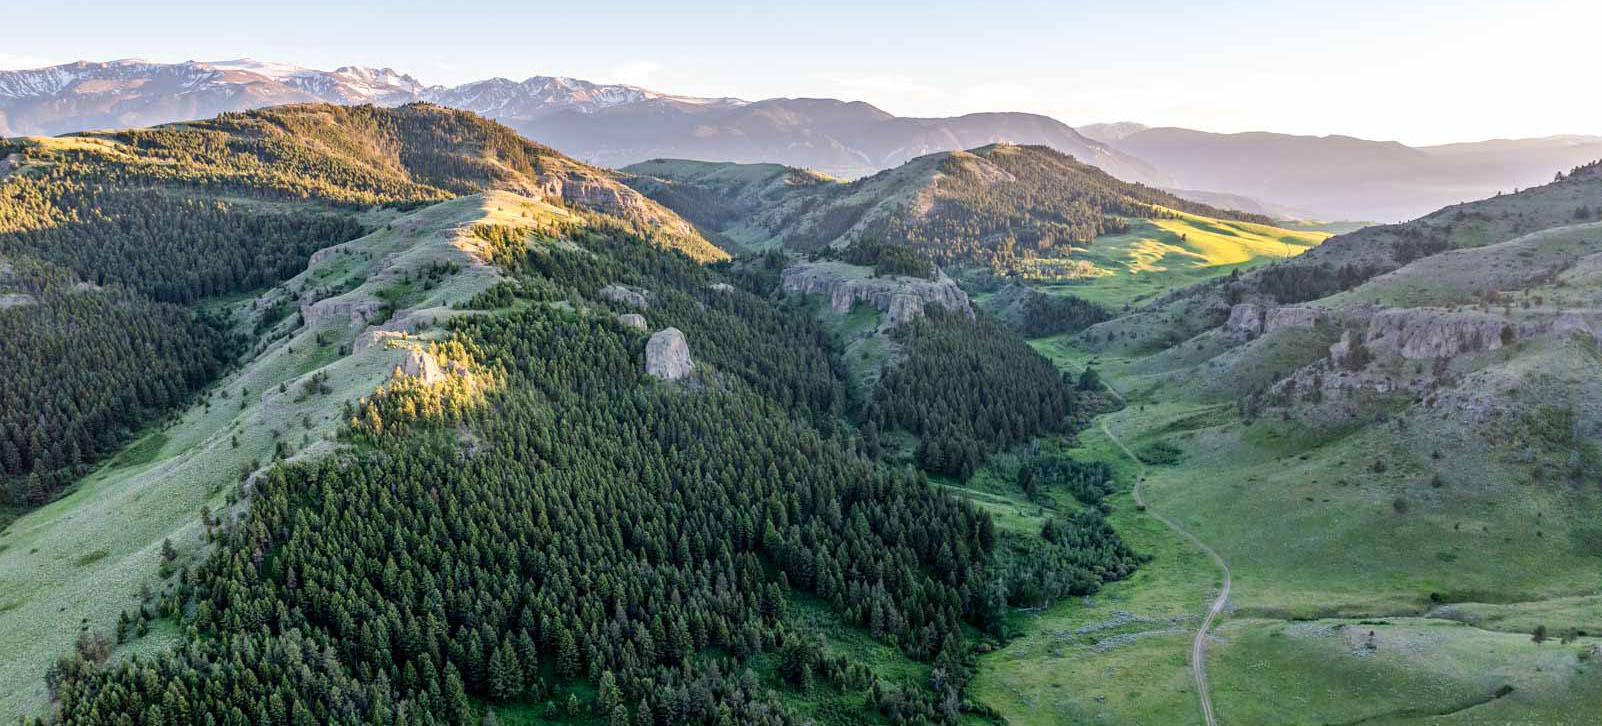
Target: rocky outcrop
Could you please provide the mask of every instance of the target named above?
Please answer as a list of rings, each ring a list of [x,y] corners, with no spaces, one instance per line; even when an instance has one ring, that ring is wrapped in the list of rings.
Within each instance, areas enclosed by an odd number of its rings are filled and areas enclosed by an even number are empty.
[[[856,303],[865,303],[887,313],[886,325],[893,326],[922,315],[929,304],[937,304],[972,318],[975,314],[969,298],[951,278],[941,271],[935,280],[901,276],[874,277],[869,268],[852,265],[837,261],[821,261],[798,264],[787,268],[782,272],[782,289],[789,293],[826,295],[833,311],[841,314],[848,313]]]
[[[1261,334],[1263,325],[1264,306],[1254,303],[1239,303],[1232,307],[1225,325],[1227,331],[1239,337],[1249,338]]]
[[[646,373],[667,381],[677,380],[690,374],[694,368],[687,342],[681,331],[671,327],[653,334],[647,343],[645,366]]]
[[[31,295],[23,293],[0,293],[0,310],[34,304],[35,300]]]
[[[326,247],[313,252],[308,261],[308,267],[314,266],[339,254],[346,247],[343,245],[336,245],[334,246]]]
[[[406,338],[407,334],[402,331],[394,331],[377,328],[370,328],[355,337],[352,346],[353,353],[359,355],[381,342],[386,342],[392,340],[401,340]]]
[[[1406,359],[1440,358],[1498,349],[1519,336],[1519,329],[1499,316],[1472,311],[1453,312],[1434,309],[1397,309],[1380,311],[1370,319],[1364,343],[1373,352],[1394,354]]]
[[[1326,312],[1317,308],[1294,306],[1274,307],[1266,311],[1263,318],[1263,333],[1267,334],[1288,329],[1302,329],[1316,327],[1325,317]]]
[[[376,316],[383,307],[383,303],[378,300],[362,299],[332,298],[301,307],[301,313],[307,325],[327,320],[342,318],[352,323],[363,323]]]
[[[1295,306],[1272,307],[1254,303],[1240,303],[1232,307],[1224,328],[1238,338],[1248,339],[1282,330],[1300,328],[1312,328],[1325,318],[1326,312],[1318,308]]]
[[[629,219],[649,222],[666,232],[688,238],[701,239],[700,235],[689,223],[638,192],[592,169],[571,168],[557,173],[546,173],[522,183],[511,183],[513,190],[538,199],[558,199],[566,203]],[[706,244],[706,246],[726,259],[727,255]]]
[[[445,374],[434,356],[422,350],[414,348],[409,350],[406,357],[401,365],[402,372],[409,376],[420,378],[424,384],[432,385],[445,380]]]
[[[629,314],[620,314],[617,319],[626,326],[638,329],[643,331],[648,329],[647,319],[642,315],[634,313]]]
[[[639,291],[615,284],[602,287],[598,293],[601,298],[640,309],[646,309],[650,306],[646,291]]]
[[[720,282],[718,283],[714,283],[709,286],[711,290],[719,292],[732,292],[736,289],[732,284]]]

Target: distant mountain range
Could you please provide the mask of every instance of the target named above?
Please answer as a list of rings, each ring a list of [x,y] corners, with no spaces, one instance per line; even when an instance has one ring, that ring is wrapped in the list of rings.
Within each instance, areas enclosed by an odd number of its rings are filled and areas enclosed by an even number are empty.
[[[1568,136],[1419,147],[1340,136],[1312,137],[1261,132],[1222,134],[1125,122],[1073,128],[1051,117],[1022,113],[981,113],[949,118],[901,118],[864,102],[782,97],[758,101],[673,95],[627,85],[593,83],[565,77],[535,76],[518,82],[500,77],[451,87],[426,85],[394,69],[349,66],[327,71],[242,58],[218,62],[153,63],[145,61],[79,62],[35,70],[0,71],[0,135],[54,135],[96,128],[145,126],[273,105],[314,102],[392,106],[420,100],[478,113],[590,163],[617,168],[661,157],[776,164],[814,169],[849,179],[867,176],[928,154],[1000,143],[1049,146],[1122,179],[1165,189],[1187,199],[1282,217],[1387,221],[1412,217],[1449,204],[1550,181],[1555,173],[1602,157],[1602,136]]]
[[[95,128],[146,126],[272,105],[308,102],[391,105],[422,101],[472,111],[592,163],[616,167],[660,157],[700,158],[723,161],[783,163],[847,177],[864,176],[926,154],[1002,142],[1048,145],[1130,181],[1161,185],[1168,180],[1148,165],[1087,138],[1053,118],[1025,113],[985,113],[952,118],[926,119],[897,117],[865,103],[823,99],[772,99],[761,101],[669,95],[627,85],[604,85],[563,77],[534,76],[520,82],[497,77],[453,87],[429,86],[393,69],[350,66],[328,71],[242,58],[234,61],[165,64],[142,61],[78,62],[44,69],[0,72],[0,135],[54,135]]]
[[[1147,162],[1171,177],[1177,187],[1238,194],[1312,212],[1328,218],[1386,221],[1414,218],[1440,207],[1551,182],[1556,173],[1602,158],[1602,136],[1561,136],[1416,147],[1344,136],[1302,136],[1261,132],[1222,134],[1179,128],[1149,128],[1139,124],[1126,122],[1080,126],[1083,134]]]

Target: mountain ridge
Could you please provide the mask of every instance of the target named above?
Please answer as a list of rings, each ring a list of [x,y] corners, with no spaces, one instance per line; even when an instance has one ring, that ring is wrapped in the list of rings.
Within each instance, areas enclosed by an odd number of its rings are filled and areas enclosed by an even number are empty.
[[[1097,164],[1120,178],[1159,185],[1169,181],[1149,165],[1081,135],[1054,118],[1020,113],[986,113],[947,118],[902,118],[860,101],[777,97],[758,101],[676,95],[623,84],[600,84],[558,76],[533,76],[522,81],[494,78],[453,86],[427,85],[395,69],[343,66],[331,72],[245,58],[227,61],[161,64],[135,59],[104,62],[82,61],[39,69],[0,72],[0,135],[54,135],[97,128],[148,126],[273,105],[312,102],[391,105],[422,101],[471,111],[506,124],[585,161],[615,167],[659,157],[695,157],[746,162],[773,161],[819,169],[842,176],[865,176],[929,152],[973,147],[994,142],[1043,143]]]
[[[1602,136],[1565,135],[1526,139],[1499,139],[1415,147],[1395,141],[1379,141],[1338,134],[1306,135],[1260,131],[1217,133],[1177,127],[1150,127],[1130,122],[1081,126],[1081,131],[1152,165],[1173,177],[1177,187],[1243,195],[1279,206],[1312,211],[1323,219],[1388,221],[1414,219],[1446,206],[1548,182],[1557,173],[1602,157]]]
[[[1065,257],[1094,243],[1097,237],[1128,231],[1131,219],[1193,214],[1252,223],[1269,222],[1261,215],[1222,210],[1177,197],[1160,189],[1120,181],[1100,169],[1043,145],[990,144],[970,149],[928,154],[872,176],[846,182],[802,169],[775,164],[739,164],[660,159],[624,168],[625,182],[697,224],[706,233],[734,247],[759,248],[774,246],[810,253],[860,240],[903,240],[939,264],[970,262],[1005,270],[1037,257]]]

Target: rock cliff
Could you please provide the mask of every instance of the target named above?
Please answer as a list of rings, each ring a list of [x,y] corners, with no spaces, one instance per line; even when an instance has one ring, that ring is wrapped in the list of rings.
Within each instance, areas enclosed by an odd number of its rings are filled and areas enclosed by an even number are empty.
[[[1444,310],[1420,308],[1379,311],[1370,319],[1364,343],[1371,351],[1397,354],[1406,359],[1440,358],[1497,349],[1520,336],[1518,328],[1499,316],[1472,311],[1449,312]]]
[[[934,280],[901,276],[874,277],[868,268],[831,260],[797,264],[785,269],[782,274],[782,289],[789,293],[826,295],[834,312],[845,314],[859,301],[887,313],[886,326],[894,326],[922,315],[928,305],[937,304],[972,318],[975,314],[969,298],[951,278],[942,272]]]
[[[1327,316],[1327,312],[1318,308],[1297,306],[1270,306],[1254,303],[1242,303],[1232,306],[1225,328],[1238,338],[1248,339],[1285,329],[1314,327]]]

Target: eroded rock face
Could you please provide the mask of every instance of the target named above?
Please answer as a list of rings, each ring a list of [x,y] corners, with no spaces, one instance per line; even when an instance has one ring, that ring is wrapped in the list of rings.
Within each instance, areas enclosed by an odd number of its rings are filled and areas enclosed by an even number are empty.
[[[313,324],[325,320],[343,318],[352,323],[364,323],[369,319],[376,316],[383,307],[383,302],[376,300],[359,300],[332,298],[301,307],[302,316],[307,324]]]
[[[421,379],[426,384],[432,385],[444,380],[445,374],[436,359],[427,352],[414,348],[409,351],[401,366],[402,371],[407,375]]]
[[[1268,309],[1263,315],[1263,330],[1265,334],[1287,329],[1306,328],[1313,328],[1324,318],[1325,312],[1317,308],[1293,306],[1285,306]]]
[[[1225,326],[1227,331],[1239,337],[1248,339],[1286,329],[1315,327],[1325,316],[1325,311],[1316,308],[1295,306],[1270,307],[1255,303],[1241,303],[1233,306]]]
[[[972,318],[975,314],[968,297],[950,277],[941,272],[936,280],[900,276],[874,277],[867,268],[830,260],[797,264],[785,269],[782,274],[782,288],[788,293],[828,295],[832,311],[847,314],[857,302],[865,303],[888,313],[887,325],[893,326],[921,316],[928,305],[937,304]]]
[[[1373,351],[1392,353],[1407,359],[1438,358],[1498,349],[1518,336],[1519,329],[1498,316],[1472,311],[1453,312],[1430,309],[1381,310],[1370,319],[1365,344]]]
[[[645,309],[649,307],[649,300],[644,292],[635,290],[619,285],[609,285],[599,290],[599,296],[604,299],[640,309]]]
[[[1244,337],[1252,337],[1261,333],[1263,326],[1264,306],[1254,303],[1238,303],[1231,308],[1229,317],[1225,325],[1228,331]]]
[[[681,331],[670,327],[653,334],[647,342],[645,367],[646,373],[667,381],[677,380],[690,374],[694,368],[687,342]]]
[[[618,320],[623,324],[643,331],[648,329],[647,319],[642,315],[631,313],[629,314],[622,314],[618,316]]]
[[[669,214],[661,207],[627,186],[615,183],[593,172],[570,170],[564,172],[543,174],[530,183],[518,185],[518,192],[539,199],[556,199],[606,213],[631,219],[645,219],[660,225],[665,231],[686,236],[699,236],[692,226],[675,215]]]

